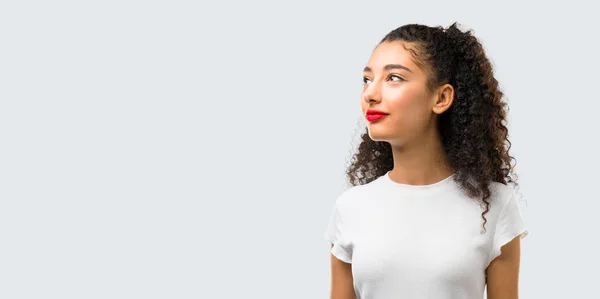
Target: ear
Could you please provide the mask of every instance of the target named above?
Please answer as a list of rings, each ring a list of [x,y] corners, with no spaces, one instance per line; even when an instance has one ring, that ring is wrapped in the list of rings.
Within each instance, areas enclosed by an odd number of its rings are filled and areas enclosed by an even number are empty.
[[[449,109],[453,102],[454,98],[454,89],[452,85],[448,84],[445,84],[439,88],[435,96],[434,101],[435,99],[434,105],[432,109],[434,113],[439,114],[444,112]]]

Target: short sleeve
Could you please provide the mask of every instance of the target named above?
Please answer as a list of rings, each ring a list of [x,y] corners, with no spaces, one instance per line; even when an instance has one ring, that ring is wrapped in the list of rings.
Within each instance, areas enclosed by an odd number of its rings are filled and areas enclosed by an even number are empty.
[[[348,263],[352,263],[352,253],[347,243],[343,224],[341,215],[337,201],[332,211],[327,228],[325,234],[325,239],[329,241],[333,246],[331,249],[331,253],[337,258],[342,261]]]
[[[492,249],[490,255],[488,264],[501,254],[501,247],[505,245],[519,235],[522,240],[528,235],[528,230],[524,222],[518,201],[515,192],[513,191],[510,197],[505,204],[500,213],[496,225]]]

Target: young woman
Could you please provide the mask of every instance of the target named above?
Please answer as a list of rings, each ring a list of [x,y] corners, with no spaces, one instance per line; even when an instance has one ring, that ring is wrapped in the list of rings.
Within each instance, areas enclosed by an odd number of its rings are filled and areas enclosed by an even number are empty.
[[[352,185],[337,198],[325,236],[331,244],[331,299],[443,298],[482,299],[487,285],[487,299],[518,299],[518,282],[520,262],[520,241],[528,232],[523,221],[514,189],[513,159],[509,154],[510,145],[506,122],[506,104],[483,48],[471,31],[462,32],[455,23],[446,29],[415,24],[402,26],[388,33],[374,50],[364,70],[364,86],[360,103],[368,127],[346,173]]]

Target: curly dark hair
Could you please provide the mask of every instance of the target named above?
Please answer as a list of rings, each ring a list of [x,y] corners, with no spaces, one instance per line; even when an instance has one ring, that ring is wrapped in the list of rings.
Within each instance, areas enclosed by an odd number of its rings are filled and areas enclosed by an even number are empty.
[[[388,33],[380,42],[403,41],[415,46],[411,53],[415,61],[428,75],[427,88],[431,90],[437,86],[448,83],[454,87],[455,94],[453,103],[448,110],[439,115],[438,123],[444,149],[450,164],[455,171],[454,179],[469,197],[481,200],[482,205],[483,233],[487,222],[485,215],[489,210],[491,193],[490,182],[498,182],[504,184],[512,183],[516,186],[516,176],[513,171],[516,161],[509,153],[511,146],[508,136],[506,117],[509,108],[503,100],[503,92],[499,89],[498,82],[494,77],[492,65],[486,56],[482,45],[470,30],[465,32],[460,30],[456,22],[446,29],[440,26],[434,27],[417,24],[407,24]],[[369,183],[393,169],[393,159],[391,146],[388,142],[371,140],[368,132],[364,132],[357,150],[354,154],[346,171],[347,177],[353,186]]]

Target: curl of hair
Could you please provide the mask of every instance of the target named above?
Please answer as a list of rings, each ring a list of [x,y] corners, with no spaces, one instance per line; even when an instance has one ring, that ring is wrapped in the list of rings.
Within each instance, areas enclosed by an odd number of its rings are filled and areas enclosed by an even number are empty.
[[[483,210],[482,215],[484,232],[487,221],[485,214],[489,211],[491,194],[489,182],[510,183],[517,185],[516,176],[513,171],[516,160],[509,154],[511,143],[508,138],[508,131],[506,121],[508,106],[503,100],[503,95],[493,74],[493,68],[485,53],[482,45],[470,30],[465,32],[459,29],[457,23],[453,23],[450,27],[446,28],[412,24],[405,25],[390,32],[380,42],[404,41],[414,47],[406,48],[411,51],[414,61],[428,73],[427,87],[431,90],[437,86],[447,83],[454,87],[454,101],[450,108],[439,116],[439,129],[445,151],[451,165],[455,171],[454,179],[468,196],[480,200]],[[364,132],[357,150],[354,154],[346,171],[347,177],[352,185],[366,184],[393,169],[393,160],[391,146],[388,142],[373,141],[369,136],[368,132]]]

